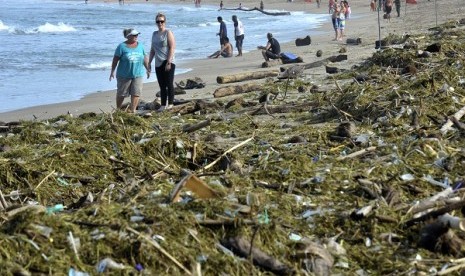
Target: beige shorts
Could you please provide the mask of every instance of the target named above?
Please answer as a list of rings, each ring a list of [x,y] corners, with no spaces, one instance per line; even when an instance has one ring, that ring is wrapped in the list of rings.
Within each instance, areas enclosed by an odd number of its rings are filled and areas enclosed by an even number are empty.
[[[143,79],[142,77],[139,77],[135,78],[117,78],[117,96],[122,97],[128,97],[129,95],[133,96],[140,97],[142,91],[143,85]]]

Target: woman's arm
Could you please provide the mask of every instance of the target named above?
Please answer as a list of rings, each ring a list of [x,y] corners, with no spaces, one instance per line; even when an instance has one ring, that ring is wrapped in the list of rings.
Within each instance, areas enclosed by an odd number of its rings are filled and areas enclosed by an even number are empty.
[[[118,56],[114,56],[112,62],[111,69],[110,78],[109,76],[109,81],[111,81],[114,77],[114,73],[120,58]]]
[[[144,57],[144,67],[146,68],[147,80],[150,76],[151,70],[148,56],[146,54]]]
[[[169,29],[167,38],[168,42],[168,50],[169,48],[168,54],[166,68],[165,68],[167,71],[171,69],[171,63],[174,56],[175,49],[176,45],[174,35]]]

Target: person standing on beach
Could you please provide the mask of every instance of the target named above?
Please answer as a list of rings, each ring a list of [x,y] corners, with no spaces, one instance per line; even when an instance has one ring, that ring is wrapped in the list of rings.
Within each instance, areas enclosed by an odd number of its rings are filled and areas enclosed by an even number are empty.
[[[236,43],[236,47],[238,51],[238,55],[236,56],[242,56],[242,51],[244,36],[244,27],[241,21],[239,20],[238,19],[236,15],[234,15],[232,16],[232,20],[234,23],[234,31]]]
[[[223,8],[223,1],[220,2],[220,6],[219,10],[222,10]]]
[[[337,23],[338,11],[338,6],[337,1],[331,0],[330,1],[330,5],[329,9],[330,11],[333,28],[335,32],[335,38],[332,40],[337,40],[338,38],[338,27]]]
[[[157,111],[162,111],[166,109],[172,109],[174,102],[174,84],[173,86],[175,70],[175,40],[174,35],[170,29],[166,29],[166,16],[162,13],[158,13],[155,18],[158,30],[153,32],[150,54],[148,64],[150,69],[152,61],[155,57],[155,69],[158,83],[160,88],[161,106]]]
[[[346,9],[343,3],[341,2],[339,6],[339,10],[337,19],[338,33],[339,33],[338,40],[341,41],[343,40],[344,34],[345,25],[346,17]]]
[[[220,38],[220,45],[222,45],[224,44],[224,40],[227,36],[227,29],[226,24],[223,20],[221,16],[218,16],[217,19],[220,24],[220,28],[218,33],[217,34]]]
[[[393,3],[393,0],[386,0],[385,3],[385,19],[387,19],[389,23],[390,21],[391,15]]]
[[[119,44],[117,47],[113,58],[109,80],[111,81],[115,76],[115,68],[116,70],[117,85],[116,104],[117,108],[121,109],[125,97],[131,96],[131,102],[129,112],[134,113],[138,105],[143,86],[144,66],[146,70],[147,78],[150,78],[150,70],[146,53],[142,44],[138,42],[138,36],[140,33],[134,29],[124,29],[123,34],[126,39],[126,41]]]
[[[400,0],[394,0],[396,10],[397,14],[397,17],[400,17],[401,4]]]
[[[273,37],[272,33],[268,33],[267,36],[268,41],[266,46],[257,46],[259,47],[257,48],[262,50],[262,54],[265,60],[265,61],[269,61],[271,59],[279,59],[281,51],[279,42]]]

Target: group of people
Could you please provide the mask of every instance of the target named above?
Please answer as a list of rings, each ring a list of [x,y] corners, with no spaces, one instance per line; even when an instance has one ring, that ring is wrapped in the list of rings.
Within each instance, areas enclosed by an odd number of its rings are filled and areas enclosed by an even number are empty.
[[[122,34],[126,40],[118,45],[116,49],[113,57],[109,79],[110,81],[116,77],[117,82],[116,105],[117,109],[122,109],[125,97],[130,97],[131,101],[127,112],[135,113],[138,106],[140,97],[143,87],[143,78],[145,74],[149,79],[151,75],[151,64],[155,59],[155,71],[160,90],[161,105],[158,111],[162,111],[172,108],[174,103],[174,95],[175,53],[176,44],[174,35],[172,31],[166,28],[166,16],[162,13],[158,13],[155,18],[157,29],[152,34],[150,52],[147,56],[143,44],[138,41],[140,32],[132,28],[124,29]],[[226,25],[222,18],[218,17],[218,22],[220,22],[220,29],[217,34],[220,38],[221,49],[208,57],[210,58],[227,57],[233,57],[233,47],[228,38]],[[275,39],[271,33],[267,34],[268,41],[266,46],[259,46],[266,61],[280,58],[281,51],[279,42]],[[244,37],[244,26],[237,16],[233,14],[232,19],[234,23],[234,35],[238,52],[238,56],[243,56],[242,48]]]
[[[227,29],[226,24],[221,16],[217,16],[217,20],[220,24],[220,28],[217,34],[220,39],[220,50],[216,52],[209,56],[209,58],[218,58],[219,56],[226,57],[233,57],[233,48],[229,40],[227,33]],[[238,52],[238,56],[242,56],[243,52],[242,53],[243,41],[245,36],[244,27],[241,21],[237,17],[237,16],[233,14],[232,19],[234,26],[234,36],[236,43],[236,47]]]
[[[174,103],[174,90],[175,58],[175,49],[176,45],[174,35],[172,31],[166,28],[166,16],[162,13],[158,13],[155,18],[155,22],[157,26],[157,30],[153,32],[152,36],[150,52],[147,57],[143,44],[138,41],[139,32],[134,29],[124,29],[123,34],[126,40],[118,45],[114,53],[109,80],[115,79],[115,69],[117,82],[116,107],[121,110],[125,98],[131,96],[131,102],[128,111],[133,113],[136,111],[143,86],[144,68],[147,78],[150,78],[152,61],[155,60],[155,70],[158,83],[160,88],[161,106],[158,111],[172,108]]]
[[[335,30],[335,40],[343,41],[342,40],[344,36],[344,32],[346,23],[346,20],[350,18],[351,13],[351,9],[349,4],[347,0],[343,0],[339,3],[335,0],[329,0],[329,14],[331,14],[331,16],[334,32]]]
[[[229,40],[227,33],[227,28],[226,24],[221,16],[217,16],[217,20],[220,24],[219,32],[217,34],[220,39],[220,49],[207,57],[212,58],[217,58],[221,56],[226,58],[233,57],[233,47]],[[267,36],[268,41],[266,46],[258,46],[258,48],[262,50],[262,54],[265,60],[268,61],[271,59],[276,59],[280,58],[281,51],[279,42],[275,39],[271,33],[268,33]],[[234,24],[234,35],[236,43],[236,47],[238,52],[237,56],[242,56],[243,52],[242,51],[244,36],[244,27],[241,21],[237,17],[236,15],[232,15],[232,20]]]

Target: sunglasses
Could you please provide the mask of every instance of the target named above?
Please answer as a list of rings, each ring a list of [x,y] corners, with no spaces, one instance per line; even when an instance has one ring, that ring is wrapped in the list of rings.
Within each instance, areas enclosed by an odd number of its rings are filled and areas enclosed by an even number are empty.
[[[158,24],[164,23],[166,21],[158,20],[155,22]]]

